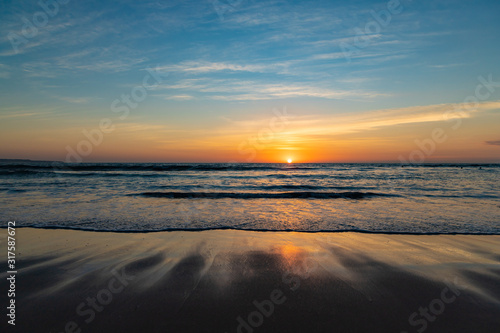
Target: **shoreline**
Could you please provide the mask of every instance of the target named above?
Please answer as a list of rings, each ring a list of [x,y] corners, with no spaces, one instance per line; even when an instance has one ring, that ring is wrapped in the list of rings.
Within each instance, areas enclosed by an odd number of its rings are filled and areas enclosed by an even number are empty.
[[[226,226],[220,227],[198,228],[167,228],[165,229],[127,230],[95,229],[67,226],[17,226],[16,229],[54,230],[64,230],[101,233],[134,234],[144,234],[168,232],[192,232],[215,231],[226,231],[224,230],[234,231],[272,233],[297,233],[314,234],[323,233],[327,234],[344,233],[375,234],[373,235],[403,235],[430,236],[449,235],[492,236],[500,236],[500,233],[492,232],[416,232],[394,231],[377,231],[358,229],[323,230],[306,230],[284,229],[280,230],[272,229],[261,229],[257,228],[253,229],[243,229],[235,227]],[[0,226],[0,230],[8,228],[5,226]]]
[[[18,268],[16,287],[17,330],[33,332],[93,332],[115,331],[126,332],[283,332],[418,332],[496,332],[500,324],[500,235],[417,235],[346,232],[311,233],[293,232],[266,232],[235,230],[176,231],[143,233],[94,232],[90,235],[87,231],[60,229],[16,228],[16,257]],[[0,272],[1,289],[6,290],[6,272]],[[0,247],[6,247],[6,232],[1,232]],[[7,325],[5,318],[0,327]]]

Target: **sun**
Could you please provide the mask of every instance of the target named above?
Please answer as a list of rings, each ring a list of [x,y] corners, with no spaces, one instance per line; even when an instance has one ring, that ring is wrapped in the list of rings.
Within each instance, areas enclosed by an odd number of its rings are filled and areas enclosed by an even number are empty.
[[[286,160],[288,161],[287,162],[290,164],[294,161],[290,158]]]

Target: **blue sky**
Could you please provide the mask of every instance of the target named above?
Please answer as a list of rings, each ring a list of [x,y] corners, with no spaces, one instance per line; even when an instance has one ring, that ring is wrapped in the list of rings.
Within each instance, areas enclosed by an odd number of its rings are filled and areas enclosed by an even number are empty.
[[[128,154],[112,154],[125,148],[118,145],[119,135],[133,137],[138,130],[143,144],[155,151],[138,160],[187,160],[205,149],[201,142],[220,141],[216,136],[235,122],[246,123],[236,130],[250,134],[260,129],[259,124],[272,116],[271,109],[285,107],[305,124],[311,119],[333,119],[350,115],[368,115],[378,110],[399,110],[403,114],[413,107],[460,103],[476,89],[478,77],[491,75],[494,81],[500,81],[499,51],[500,19],[500,1],[401,1],[387,24],[377,23],[374,13],[388,12],[388,1],[104,1],[73,1],[58,5],[58,11],[30,37],[18,45],[16,53],[12,45],[12,36],[22,36],[26,19],[33,23],[34,15],[44,11],[36,1],[3,1],[0,8],[0,69],[2,141],[14,140],[17,144],[9,148],[2,144],[1,157],[14,157],[64,159],[66,145],[77,145],[82,129],[95,127],[103,117],[116,117],[109,109],[112,102],[141,83],[149,68],[155,68],[164,75],[161,84],[154,88],[125,121],[115,124],[122,127],[109,135],[87,160],[120,160],[135,159]],[[226,146],[216,145],[216,150],[234,151],[242,139],[235,137],[236,142]],[[500,99],[500,88],[496,88],[481,104]],[[485,111],[497,120],[498,108],[486,106]],[[492,128],[481,124],[492,122],[489,118],[480,123],[486,133],[492,133]],[[394,160],[403,151],[399,148],[391,152]],[[491,134],[480,142],[499,140]],[[488,147],[491,154],[498,154],[498,147]],[[168,147],[168,142],[176,142],[176,148]],[[375,30],[366,32],[367,24]],[[29,134],[33,143],[24,138]]]

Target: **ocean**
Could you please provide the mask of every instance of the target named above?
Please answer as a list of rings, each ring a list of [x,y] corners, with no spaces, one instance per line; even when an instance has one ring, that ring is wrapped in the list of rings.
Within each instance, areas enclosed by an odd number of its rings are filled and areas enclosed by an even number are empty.
[[[500,164],[431,164],[403,166],[399,164],[190,164],[134,163],[92,163],[70,164],[47,162],[12,161],[0,163],[0,209],[4,221],[16,221],[16,227],[67,228],[100,231],[142,232],[172,230],[232,229],[274,231],[355,231],[393,233],[459,233],[500,234]]]

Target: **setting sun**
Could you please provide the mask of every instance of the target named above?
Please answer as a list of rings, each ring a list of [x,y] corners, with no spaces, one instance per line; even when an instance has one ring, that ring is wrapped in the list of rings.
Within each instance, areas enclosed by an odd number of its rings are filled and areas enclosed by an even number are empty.
[[[293,162],[293,160],[289,158],[288,160],[287,158],[287,161],[289,164]]]

